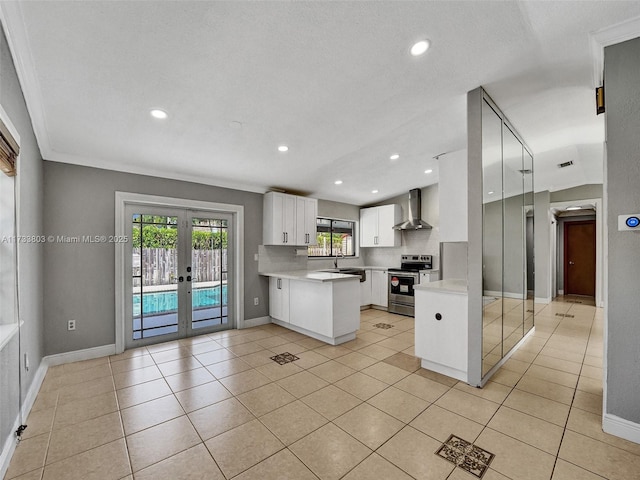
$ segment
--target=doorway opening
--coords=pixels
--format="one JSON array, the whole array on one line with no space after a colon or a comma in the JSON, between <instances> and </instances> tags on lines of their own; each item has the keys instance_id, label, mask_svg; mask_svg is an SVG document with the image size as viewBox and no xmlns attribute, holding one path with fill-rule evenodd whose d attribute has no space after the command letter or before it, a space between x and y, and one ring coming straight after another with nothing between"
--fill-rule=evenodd
<instances>
[{"instance_id":1,"label":"doorway opening","mask_svg":"<svg viewBox=\"0 0 640 480\"><path fill-rule=\"evenodd\" d=\"M595 297L596 287L596 224L595 219L591 220L575 221L564 222L564 263L564 294Z\"/></svg>"},{"instance_id":2,"label":"doorway opening","mask_svg":"<svg viewBox=\"0 0 640 480\"><path fill-rule=\"evenodd\" d=\"M116 353L127 349L240 327L242 323L244 298L241 286L243 267L243 207L239 206L116 192L116 237L128 240L116 244Z\"/></svg>"}]
</instances>

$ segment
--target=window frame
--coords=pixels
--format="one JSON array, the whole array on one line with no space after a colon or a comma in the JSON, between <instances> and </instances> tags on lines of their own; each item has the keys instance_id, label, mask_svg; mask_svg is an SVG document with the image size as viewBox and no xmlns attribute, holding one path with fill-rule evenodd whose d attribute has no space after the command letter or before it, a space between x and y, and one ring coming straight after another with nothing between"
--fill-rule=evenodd
<instances>
[{"instance_id":1,"label":"window frame","mask_svg":"<svg viewBox=\"0 0 640 480\"><path fill-rule=\"evenodd\" d=\"M359 254L358 245L358 237L359 225L357 220L349 219L333 218L325 216L316 216L316 238L318 232L317 228L319 220L331 221L329 234L333 236L333 226L334 222L349 222L352 226L352 249L353 253L349 255L344 255L344 258L358 258ZM335 256L333 249L333 243L330 244L330 255L314 255L308 254L308 259L325 259L334 258ZM314 246L309 246L308 251Z\"/></svg>"}]
</instances>

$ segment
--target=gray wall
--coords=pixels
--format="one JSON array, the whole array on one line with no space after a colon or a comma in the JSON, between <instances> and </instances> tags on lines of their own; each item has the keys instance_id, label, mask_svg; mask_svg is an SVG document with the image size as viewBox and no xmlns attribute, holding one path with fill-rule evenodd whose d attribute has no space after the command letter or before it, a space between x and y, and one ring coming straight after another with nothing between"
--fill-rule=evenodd
<instances>
[{"instance_id":1,"label":"gray wall","mask_svg":"<svg viewBox=\"0 0 640 480\"><path fill-rule=\"evenodd\" d=\"M607 320L606 371L606 412L640 425L640 351L638 347L640 338L640 294L640 263L640 232L618 232L617 227L617 215L622 214L637 213L640 209L640 137L638 133L640 129L640 38L605 48L606 110L607 152L605 175L607 238L607 251L608 257L606 315Z\"/></svg>"},{"instance_id":2,"label":"gray wall","mask_svg":"<svg viewBox=\"0 0 640 480\"><path fill-rule=\"evenodd\" d=\"M551 249L550 240L551 224L550 201L551 196L549 191L545 191L535 193L534 202L534 248L535 282L535 297L539 299L548 299L552 297L551 289L550 262Z\"/></svg>"},{"instance_id":3,"label":"gray wall","mask_svg":"<svg viewBox=\"0 0 640 480\"><path fill-rule=\"evenodd\" d=\"M18 413L18 369L22 367L23 391L25 395L33 381L35 373L43 355L43 285L42 280L43 258L43 248L41 244L21 244L18 251L19 261L19 275L20 317L24 322L20 338L22 352L28 354L31 366L30 371L25 371L19 359L18 342L17 335L0 353L0 440L4 446L4 441L11 433L11 429ZM4 33L0 30L0 103L19 133L21 150L19 160L17 181L18 203L18 235L42 235L42 193L43 181L42 162L22 93ZM0 193L0 200L3 210L13 208L13 192L2 189ZM7 307L3 303L2 310Z\"/></svg>"},{"instance_id":4,"label":"gray wall","mask_svg":"<svg viewBox=\"0 0 640 480\"><path fill-rule=\"evenodd\" d=\"M603 188L602 184L586 184L583 185L567 189L551 192L550 197L551 203L558 202L587 199L602 198L603 194Z\"/></svg>"},{"instance_id":5,"label":"gray wall","mask_svg":"<svg viewBox=\"0 0 640 480\"><path fill-rule=\"evenodd\" d=\"M421 218L432 226L431 230L401 231L401 247L383 247L361 248L361 254L366 265L396 267L400 265L400 258L402 254L428 254L434 257L434 269L439 267L439 245L440 241L439 230L439 204L438 185L434 184L421 189L422 211ZM368 206L375 206L393 204L401 205L403 221L408 219L408 201L409 195L408 191L403 194Z\"/></svg>"},{"instance_id":6,"label":"gray wall","mask_svg":"<svg viewBox=\"0 0 640 480\"><path fill-rule=\"evenodd\" d=\"M258 276L258 262L254 262L254 254L258 253L258 245L262 243L262 214L263 196L259 194L167 179L44 161L44 229L47 235L109 235L115 232L115 191L121 191L241 205L245 207L244 285L245 293L245 320L268 315L268 283L266 278ZM44 296L47 313L45 333L47 355L115 343L115 250L113 244L79 244L47 243L45 247L46 264L44 270ZM68 332L65 325L70 318L77 321L76 331ZM260 306L253 306L253 297L260 297Z\"/></svg>"}]
</instances>

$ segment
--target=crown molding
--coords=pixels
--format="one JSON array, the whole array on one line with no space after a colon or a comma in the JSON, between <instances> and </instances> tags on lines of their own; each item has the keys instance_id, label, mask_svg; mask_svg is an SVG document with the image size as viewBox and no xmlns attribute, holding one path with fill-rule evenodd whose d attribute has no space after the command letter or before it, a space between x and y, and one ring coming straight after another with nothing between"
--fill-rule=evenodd
<instances>
[{"instance_id":1,"label":"crown molding","mask_svg":"<svg viewBox=\"0 0 640 480\"><path fill-rule=\"evenodd\" d=\"M640 37L640 17L636 17L596 31L589 34L589 38L593 61L593 85L594 89L603 85L604 65L604 48L613 45L639 37Z\"/></svg>"}]
</instances>

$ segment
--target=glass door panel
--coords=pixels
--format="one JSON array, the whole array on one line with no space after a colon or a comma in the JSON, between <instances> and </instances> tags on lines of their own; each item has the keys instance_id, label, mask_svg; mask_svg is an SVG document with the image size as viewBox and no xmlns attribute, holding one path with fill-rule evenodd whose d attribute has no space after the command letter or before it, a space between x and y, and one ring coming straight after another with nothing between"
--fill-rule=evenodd
<instances>
[{"instance_id":1,"label":"glass door panel","mask_svg":"<svg viewBox=\"0 0 640 480\"><path fill-rule=\"evenodd\" d=\"M190 216L191 236L191 310L189 330L194 334L199 334L205 331L214 331L229 328L230 282L229 258L231 241L229 227L231 223L231 215L194 212Z\"/></svg>"},{"instance_id":2,"label":"glass door panel","mask_svg":"<svg viewBox=\"0 0 640 480\"><path fill-rule=\"evenodd\" d=\"M129 331L127 346L149 343L148 338L161 337L163 341L178 337L180 312L179 289L179 212L170 210L163 211L143 208L130 209L127 216L131 219L131 250L130 254L131 290L128 319ZM154 342L160 341L156 338Z\"/></svg>"}]
</instances>

